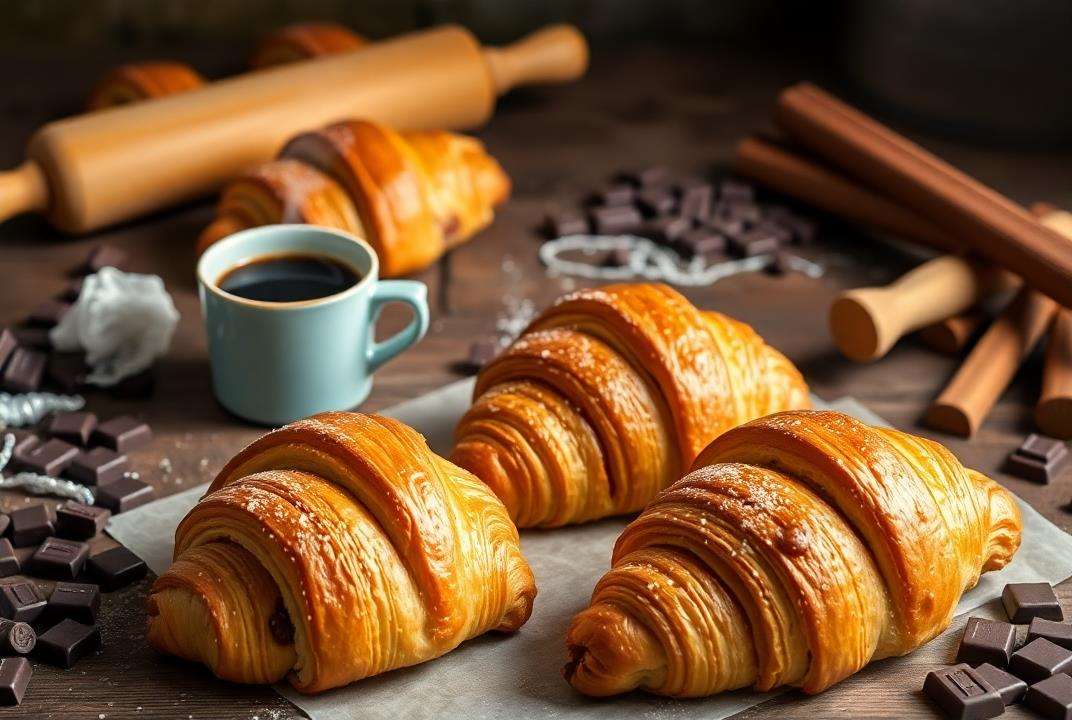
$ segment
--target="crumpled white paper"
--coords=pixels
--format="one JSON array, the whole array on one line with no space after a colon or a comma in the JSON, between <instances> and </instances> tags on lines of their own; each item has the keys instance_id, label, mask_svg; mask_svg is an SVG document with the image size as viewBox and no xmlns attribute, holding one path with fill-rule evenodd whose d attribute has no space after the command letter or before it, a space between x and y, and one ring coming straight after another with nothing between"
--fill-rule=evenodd
<instances>
[{"instance_id":1,"label":"crumpled white paper","mask_svg":"<svg viewBox=\"0 0 1072 720\"><path fill-rule=\"evenodd\" d=\"M85 350L87 363L92 369L86 379L86 383L107 387L147 369L168 350L179 316L171 297L158 276L123 272L113 267L107 267L85 278L77 302L49 334L53 347L64 352Z\"/></svg>"}]
</instances>

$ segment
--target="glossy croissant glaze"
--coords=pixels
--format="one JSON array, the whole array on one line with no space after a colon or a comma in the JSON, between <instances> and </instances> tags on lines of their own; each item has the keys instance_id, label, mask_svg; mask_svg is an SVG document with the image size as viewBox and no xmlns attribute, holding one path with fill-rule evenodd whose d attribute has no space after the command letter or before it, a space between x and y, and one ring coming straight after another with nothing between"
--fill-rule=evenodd
<instances>
[{"instance_id":1,"label":"glossy croissant glaze","mask_svg":"<svg viewBox=\"0 0 1072 720\"><path fill-rule=\"evenodd\" d=\"M194 89L203 85L205 81L196 71L183 63L167 61L150 61L124 64L108 72L97 84L91 92L87 102L87 110L95 111L148 99L161 97Z\"/></svg>"},{"instance_id":2,"label":"glossy croissant glaze","mask_svg":"<svg viewBox=\"0 0 1072 720\"><path fill-rule=\"evenodd\" d=\"M392 419L353 413L323 413L264 435L232 459L176 530L175 564L154 583L149 600L149 642L161 651L206 664L218 677L238 682L267 683L286 678L301 692L313 693L440 656L470 638L490 630L515 631L528 619L535 591L532 574L520 552L518 535L500 502L476 478L432 453L419 433Z\"/></svg>"},{"instance_id":3,"label":"glossy croissant glaze","mask_svg":"<svg viewBox=\"0 0 1072 720\"><path fill-rule=\"evenodd\" d=\"M894 430L870 426L835 412L793 411L761 418L721 435L697 457L693 471L660 494L620 536L614 548L611 570L597 583L589 607L575 617L566 635L570 657L564 675L578 691L603 697L637 688L664 695L692 698L750 686L762 691L785 685L798 686L806 693L818 693L877 659L907 653L944 631L963 592L976 584L981 573L1005 567L1020 545L1021 517L1013 497L993 481L962 466L950 452L937 443Z\"/></svg>"},{"instance_id":4,"label":"glossy croissant glaze","mask_svg":"<svg viewBox=\"0 0 1072 720\"><path fill-rule=\"evenodd\" d=\"M257 69L289 63L305 59L351 51L363 47L369 41L344 26L329 22L304 22L292 24L266 34L259 43L250 61L250 67Z\"/></svg>"},{"instance_id":5,"label":"glossy croissant glaze","mask_svg":"<svg viewBox=\"0 0 1072 720\"><path fill-rule=\"evenodd\" d=\"M399 131L364 120L350 120L293 138L283 149L279 157L301 160L335 179L349 194L365 232L365 237L377 252L383 276L396 276L422 269L440 257L445 250L459 244L491 223L495 206L505 201L510 191L510 179L477 139L444 131Z\"/></svg>"},{"instance_id":6,"label":"glossy croissant glaze","mask_svg":"<svg viewBox=\"0 0 1072 720\"><path fill-rule=\"evenodd\" d=\"M478 374L473 405L457 426L452 460L481 478L501 498L519 527L551 527L640 510L661 490L677 478L707 443L724 431L745 421L779 410L808 407L808 390L798 370L746 325L716 312L701 312L680 294L663 284L621 284L577 292L563 297L533 322L520 338Z\"/></svg>"}]
</instances>

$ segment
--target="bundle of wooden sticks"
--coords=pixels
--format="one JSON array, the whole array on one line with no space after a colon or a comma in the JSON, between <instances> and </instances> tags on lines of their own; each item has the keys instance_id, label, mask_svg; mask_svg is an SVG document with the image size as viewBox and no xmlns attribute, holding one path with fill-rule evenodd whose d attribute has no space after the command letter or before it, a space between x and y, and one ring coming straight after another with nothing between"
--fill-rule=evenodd
<instances>
[{"instance_id":1,"label":"bundle of wooden sticks","mask_svg":"<svg viewBox=\"0 0 1072 720\"><path fill-rule=\"evenodd\" d=\"M849 358L863 362L881 358L903 334L917 330L928 344L950 353L960 352L988 320L978 305L996 293L1017 288L1014 297L986 329L946 388L928 409L924 421L933 428L963 436L973 435L1029 353L1048 334L1042 393L1035 410L1035 422L1046 435L1072 439L1072 257L1072 214L1038 203L1030 212L813 85L803 84L786 89L779 98L775 120L792 144L749 137L737 149L736 170L778 191L862 225L934 248L944 253L885 288L863 288L843 293L830 308L831 331L838 348Z\"/></svg>"}]
</instances>

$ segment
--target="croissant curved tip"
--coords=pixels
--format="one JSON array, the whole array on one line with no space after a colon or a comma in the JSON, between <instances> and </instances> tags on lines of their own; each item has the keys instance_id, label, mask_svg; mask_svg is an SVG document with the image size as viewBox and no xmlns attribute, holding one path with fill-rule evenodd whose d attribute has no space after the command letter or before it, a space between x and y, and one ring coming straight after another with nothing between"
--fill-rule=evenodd
<instances>
[{"instance_id":1,"label":"croissant curved tip","mask_svg":"<svg viewBox=\"0 0 1072 720\"><path fill-rule=\"evenodd\" d=\"M642 687L658 686L657 677L665 664L662 654L662 649L646 629L626 612L611 604L599 603L584 610L575 617L567 634L566 640L570 658L563 669L563 676L576 690L590 696L603 697L624 693Z\"/></svg>"},{"instance_id":2,"label":"croissant curved tip","mask_svg":"<svg viewBox=\"0 0 1072 720\"><path fill-rule=\"evenodd\" d=\"M248 227L248 225L229 215L221 215L205 228L199 236L196 248L198 256L204 253L209 247L225 237Z\"/></svg>"}]
</instances>

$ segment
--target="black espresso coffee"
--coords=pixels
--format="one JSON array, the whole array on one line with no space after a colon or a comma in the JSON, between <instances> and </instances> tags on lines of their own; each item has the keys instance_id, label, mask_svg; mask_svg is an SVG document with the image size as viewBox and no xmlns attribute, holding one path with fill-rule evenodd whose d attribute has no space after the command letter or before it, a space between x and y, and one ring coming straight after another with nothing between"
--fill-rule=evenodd
<instances>
[{"instance_id":1,"label":"black espresso coffee","mask_svg":"<svg viewBox=\"0 0 1072 720\"><path fill-rule=\"evenodd\" d=\"M318 299L339 293L355 285L361 278L350 266L326 256L314 255L286 254L261 257L228 270L218 280L218 286L226 292L246 299L267 302L292 302Z\"/></svg>"}]
</instances>

